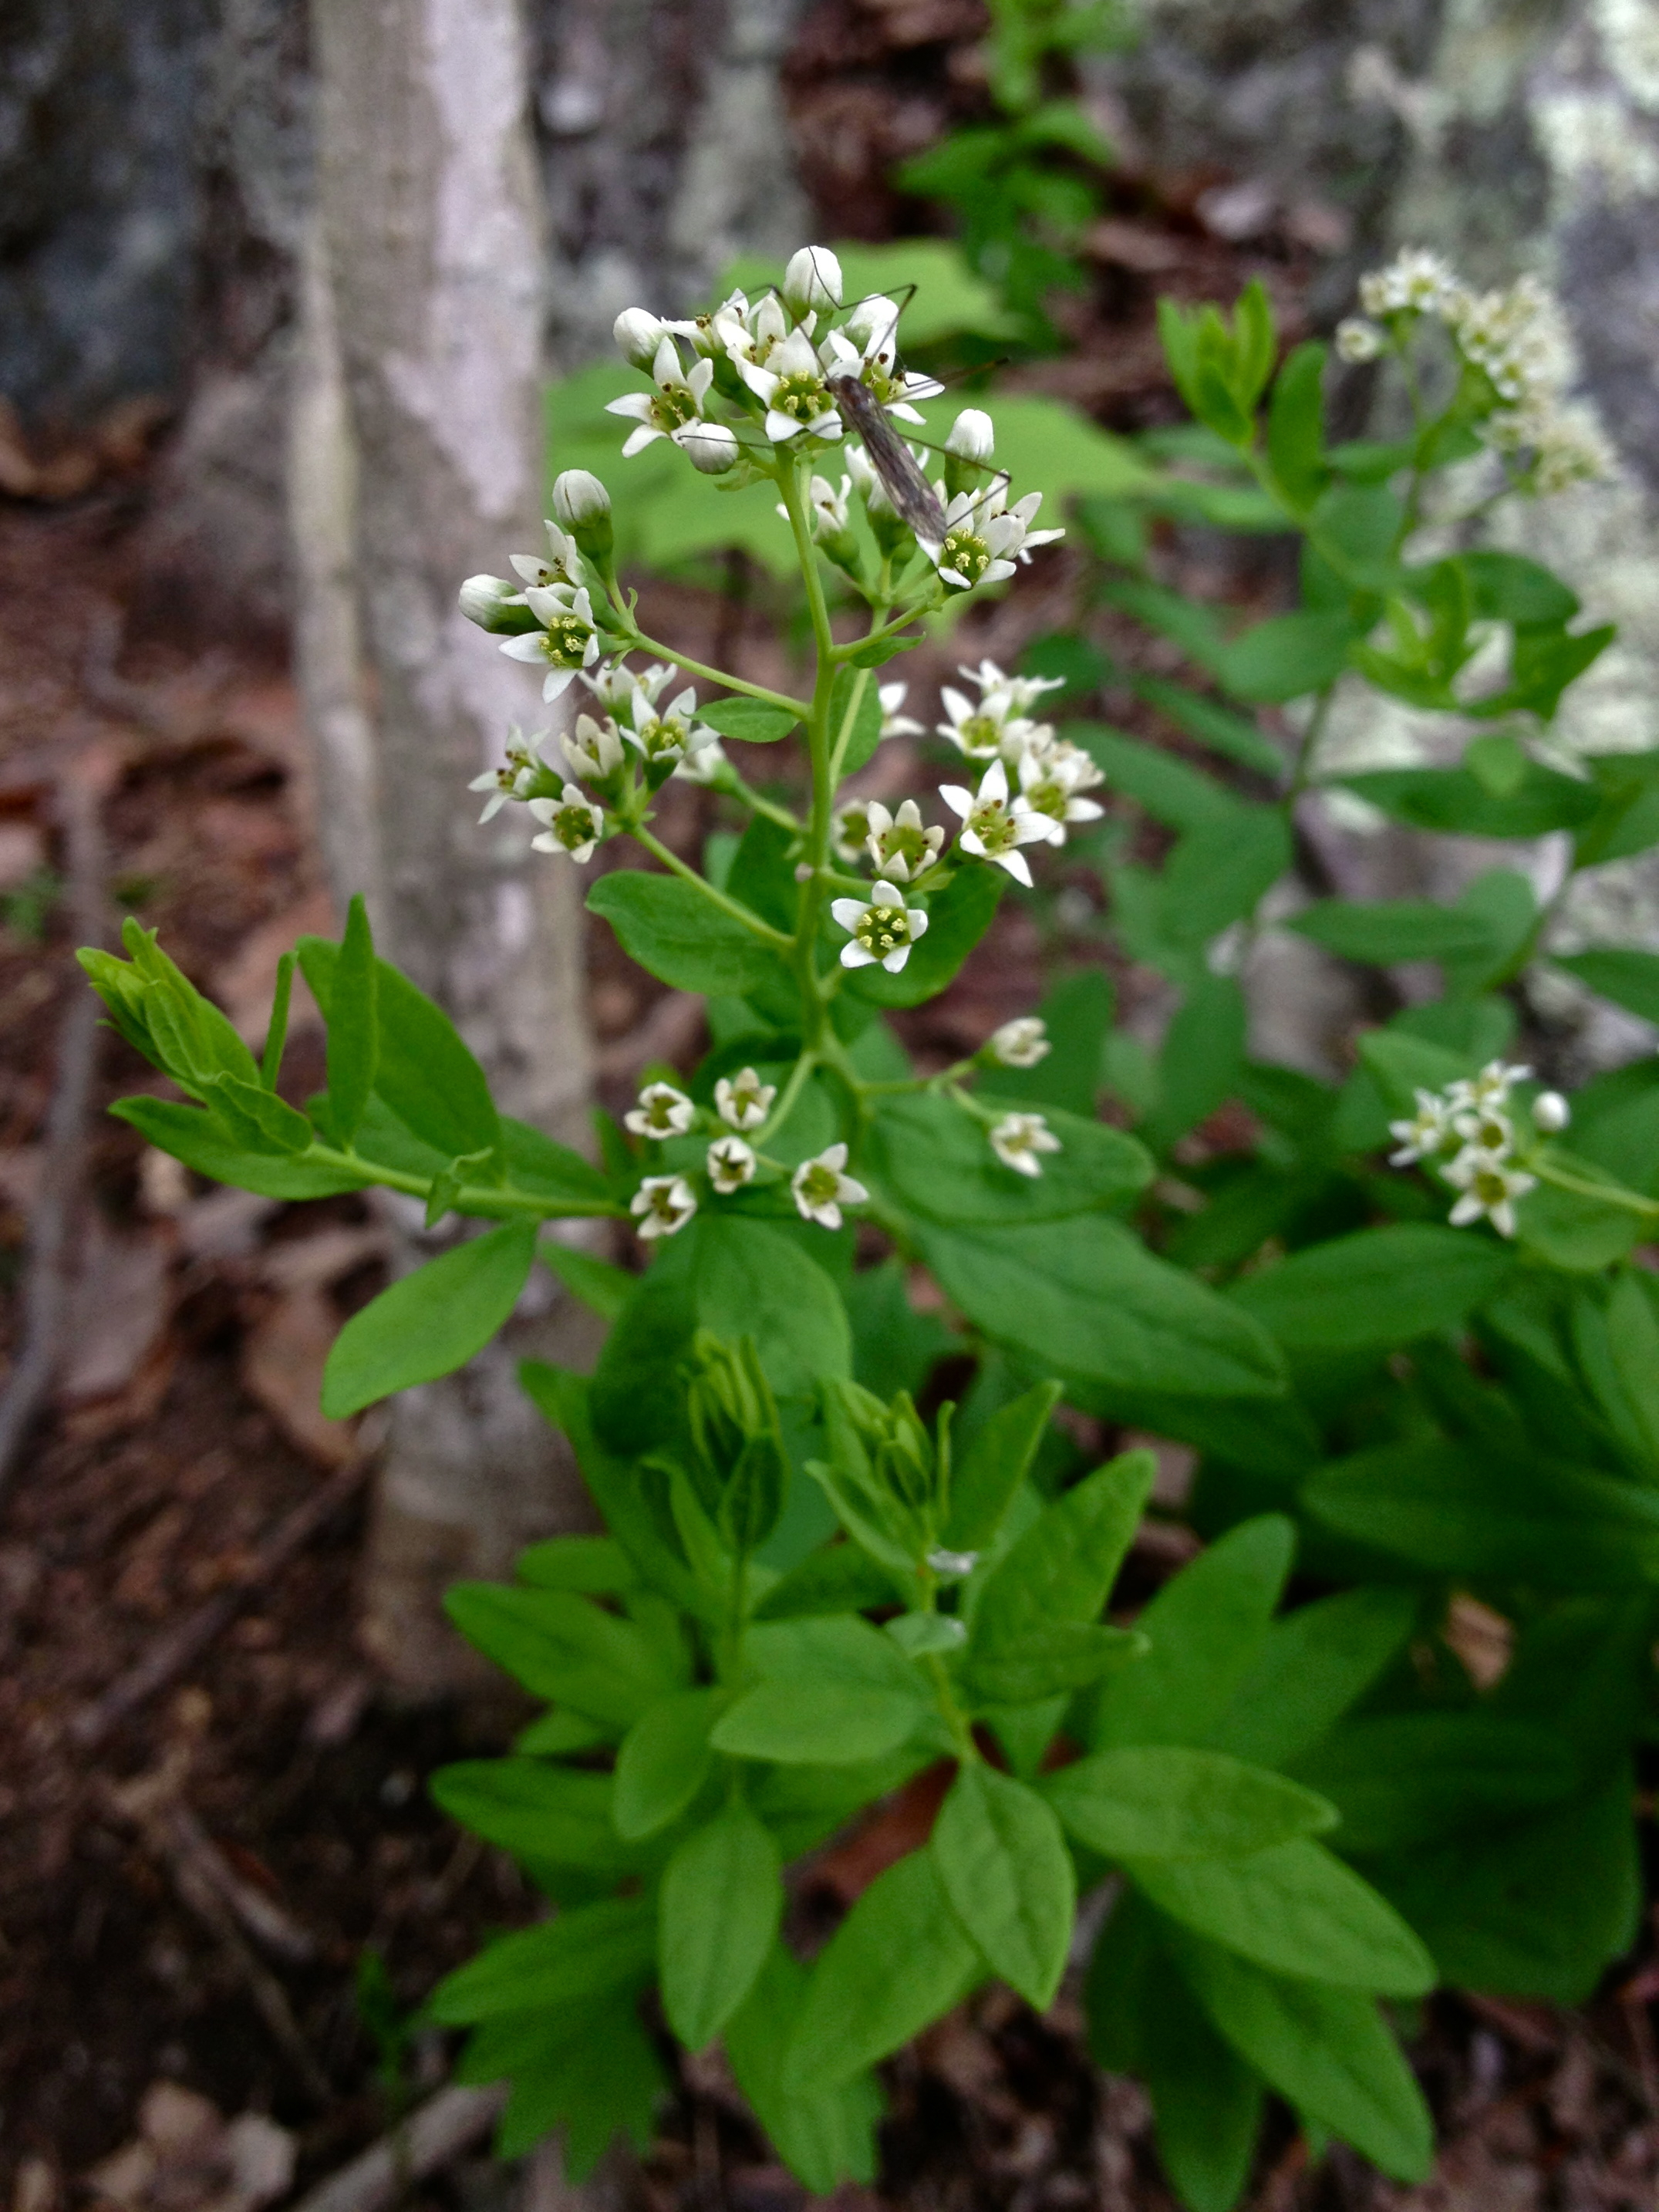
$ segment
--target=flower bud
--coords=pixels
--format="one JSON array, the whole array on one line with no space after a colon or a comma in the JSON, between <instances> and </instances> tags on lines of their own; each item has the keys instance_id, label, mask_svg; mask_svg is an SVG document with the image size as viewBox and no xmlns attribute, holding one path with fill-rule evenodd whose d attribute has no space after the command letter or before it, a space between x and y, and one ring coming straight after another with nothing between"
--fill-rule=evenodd
<instances>
[{"instance_id":1,"label":"flower bud","mask_svg":"<svg viewBox=\"0 0 1659 2212\"><path fill-rule=\"evenodd\" d=\"M458 601L461 613L470 621L490 634L522 635L538 628L536 617L524 602L520 587L509 580L487 574L478 574L465 580L459 590Z\"/></svg>"},{"instance_id":2,"label":"flower bud","mask_svg":"<svg viewBox=\"0 0 1659 2212\"><path fill-rule=\"evenodd\" d=\"M1553 1091L1541 1093L1534 1100L1531 1110L1533 1121L1540 1131L1547 1134L1558 1133L1567 1127L1571 1119L1570 1102L1561 1094Z\"/></svg>"},{"instance_id":3,"label":"flower bud","mask_svg":"<svg viewBox=\"0 0 1659 2212\"><path fill-rule=\"evenodd\" d=\"M554 516L584 555L599 563L609 562L614 544L610 495L601 481L585 470L571 470L562 472L555 481L552 495Z\"/></svg>"},{"instance_id":4,"label":"flower bud","mask_svg":"<svg viewBox=\"0 0 1659 2212\"><path fill-rule=\"evenodd\" d=\"M975 489L994 451L994 428L990 417L981 410L969 409L961 411L945 441L944 473L946 495L951 497Z\"/></svg>"},{"instance_id":5,"label":"flower bud","mask_svg":"<svg viewBox=\"0 0 1659 2212\"><path fill-rule=\"evenodd\" d=\"M732 467L739 458L739 444L732 430L720 423L699 422L685 425L675 439L700 472L719 476Z\"/></svg>"},{"instance_id":6,"label":"flower bud","mask_svg":"<svg viewBox=\"0 0 1659 2212\"><path fill-rule=\"evenodd\" d=\"M799 249L789 260L781 288L784 301L799 319L811 313L840 307L842 300L843 281L838 259L833 252L823 246L808 246Z\"/></svg>"},{"instance_id":7,"label":"flower bud","mask_svg":"<svg viewBox=\"0 0 1659 2212\"><path fill-rule=\"evenodd\" d=\"M665 332L660 319L641 308L635 307L623 310L617 318L612 330L615 342L626 360L635 368L649 371Z\"/></svg>"}]
</instances>

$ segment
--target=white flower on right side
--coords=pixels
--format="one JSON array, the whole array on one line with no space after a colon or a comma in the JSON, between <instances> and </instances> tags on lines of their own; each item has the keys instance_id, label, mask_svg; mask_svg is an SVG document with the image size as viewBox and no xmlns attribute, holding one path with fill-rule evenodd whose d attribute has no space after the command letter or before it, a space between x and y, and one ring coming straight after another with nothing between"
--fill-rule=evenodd
<instances>
[{"instance_id":1,"label":"white flower on right side","mask_svg":"<svg viewBox=\"0 0 1659 2212\"><path fill-rule=\"evenodd\" d=\"M841 1141L799 1164L791 1179L791 1191L802 1218L836 1231L842 1225L842 1206L862 1203L870 1194L865 1186L844 1173L848 1146Z\"/></svg>"},{"instance_id":2,"label":"white flower on right side","mask_svg":"<svg viewBox=\"0 0 1659 2212\"><path fill-rule=\"evenodd\" d=\"M939 546L918 540L943 580L963 591L1011 577L1035 547L1063 538L1064 529L1036 530L1032 527L1043 495L1029 493L1011 508L1006 506L1006 487L1000 480L984 491L956 494L945 509L945 536Z\"/></svg>"},{"instance_id":3,"label":"white flower on right side","mask_svg":"<svg viewBox=\"0 0 1659 2212\"><path fill-rule=\"evenodd\" d=\"M1093 762L1073 747L1069 753L1061 753L1057 746L1045 750L1033 746L1024 754L1019 765L1021 799L1029 811L1044 824L1042 834L1054 844L1064 844L1066 825L1100 819L1104 811L1097 802L1080 795L1085 786L1102 780Z\"/></svg>"},{"instance_id":4,"label":"white flower on right side","mask_svg":"<svg viewBox=\"0 0 1659 2212\"><path fill-rule=\"evenodd\" d=\"M941 827L924 827L916 801L906 798L893 814L879 801L868 802L866 847L876 869L895 883L908 883L933 864L943 846L945 833Z\"/></svg>"},{"instance_id":5,"label":"white flower on right side","mask_svg":"<svg viewBox=\"0 0 1659 2212\"><path fill-rule=\"evenodd\" d=\"M1004 1165L1033 1179L1042 1174L1040 1154L1059 1152L1062 1148L1060 1139L1051 1132L1042 1114L1011 1112L989 1128L988 1134L992 1148Z\"/></svg>"},{"instance_id":6,"label":"white flower on right side","mask_svg":"<svg viewBox=\"0 0 1659 2212\"><path fill-rule=\"evenodd\" d=\"M529 809L533 817L546 825L543 833L532 839L532 850L550 853L566 853L579 866L587 863L604 832L605 816L601 808L573 783L565 783L558 803L546 798L529 800Z\"/></svg>"},{"instance_id":7,"label":"white flower on right side","mask_svg":"<svg viewBox=\"0 0 1659 2212\"><path fill-rule=\"evenodd\" d=\"M1008 750L1017 758L1038 726L1024 716L1014 696L1003 690L988 690L978 705L951 687L944 687L939 694L948 720L935 726L939 734L945 737L969 759L988 760L1002 757Z\"/></svg>"},{"instance_id":8,"label":"white flower on right side","mask_svg":"<svg viewBox=\"0 0 1659 2212\"><path fill-rule=\"evenodd\" d=\"M1023 796L1010 799L1006 769L1000 759L994 760L984 774L976 793L962 786L940 787L940 797L963 821L957 844L962 851L1000 866L1028 889L1034 884L1029 865L1018 847L1034 841L1049 841L1054 833L1048 818L1034 811Z\"/></svg>"},{"instance_id":9,"label":"white flower on right side","mask_svg":"<svg viewBox=\"0 0 1659 2212\"><path fill-rule=\"evenodd\" d=\"M1024 1069L1035 1066L1053 1050L1043 1018L1029 1015L1014 1018L999 1026L981 1049L1000 1065L1012 1068Z\"/></svg>"},{"instance_id":10,"label":"white flower on right side","mask_svg":"<svg viewBox=\"0 0 1659 2212\"><path fill-rule=\"evenodd\" d=\"M903 969L914 944L927 932L929 915L921 908L906 908L902 890L890 881L878 880L872 884L868 902L848 896L832 901L830 911L836 922L849 933L849 942L841 950L841 964L850 969L878 963L889 972L896 974Z\"/></svg>"},{"instance_id":11,"label":"white flower on right side","mask_svg":"<svg viewBox=\"0 0 1659 2212\"><path fill-rule=\"evenodd\" d=\"M1533 1102L1531 1111L1534 1126L1544 1134L1556 1134L1566 1128L1572 1116L1570 1101L1559 1092L1549 1091L1540 1094Z\"/></svg>"},{"instance_id":12,"label":"white flower on right side","mask_svg":"<svg viewBox=\"0 0 1659 2212\"><path fill-rule=\"evenodd\" d=\"M882 740L900 736L919 736L924 733L924 726L902 711L908 687L904 682L896 682L878 686L878 698L882 714L880 737Z\"/></svg>"},{"instance_id":13,"label":"white flower on right side","mask_svg":"<svg viewBox=\"0 0 1659 2212\"><path fill-rule=\"evenodd\" d=\"M1505 1064L1499 1059L1493 1059L1473 1079L1455 1080L1445 1093L1449 1108L1455 1111L1494 1108L1501 1110L1506 1105L1510 1090L1516 1084L1528 1080L1533 1072L1528 1066Z\"/></svg>"},{"instance_id":14,"label":"white flower on right side","mask_svg":"<svg viewBox=\"0 0 1659 2212\"><path fill-rule=\"evenodd\" d=\"M574 732L567 732L560 740L562 750L573 774L603 781L623 763L624 753L622 739L614 722L608 718L601 724L586 714L578 714Z\"/></svg>"},{"instance_id":15,"label":"white flower on right side","mask_svg":"<svg viewBox=\"0 0 1659 2212\"><path fill-rule=\"evenodd\" d=\"M659 1139L686 1133L696 1120L696 1109L692 1100L673 1085L660 1080L647 1085L639 1093L636 1104L624 1117L626 1128L639 1136Z\"/></svg>"},{"instance_id":16,"label":"white flower on right side","mask_svg":"<svg viewBox=\"0 0 1659 2212\"><path fill-rule=\"evenodd\" d=\"M680 1175L645 1177L630 1203L630 1211L638 1219L637 1234L644 1240L675 1235L695 1214L698 1202L689 1182Z\"/></svg>"},{"instance_id":17,"label":"white flower on right side","mask_svg":"<svg viewBox=\"0 0 1659 2212\"><path fill-rule=\"evenodd\" d=\"M720 1077L715 1084L715 1108L720 1120L734 1131L745 1132L760 1127L766 1120L776 1094L776 1085L763 1083L755 1067L748 1066L732 1078Z\"/></svg>"},{"instance_id":18,"label":"white flower on right side","mask_svg":"<svg viewBox=\"0 0 1659 2212\"><path fill-rule=\"evenodd\" d=\"M1464 1226L1485 1217L1503 1237L1513 1237L1516 1225L1514 1202L1534 1188L1537 1179L1504 1158L1472 1145L1443 1170L1448 1180L1462 1193L1448 1217L1451 1226Z\"/></svg>"},{"instance_id":19,"label":"white flower on right side","mask_svg":"<svg viewBox=\"0 0 1659 2212\"><path fill-rule=\"evenodd\" d=\"M732 1133L715 1139L707 1149L707 1168L714 1190L720 1195L732 1194L752 1180L757 1170L757 1155L744 1139Z\"/></svg>"}]
</instances>

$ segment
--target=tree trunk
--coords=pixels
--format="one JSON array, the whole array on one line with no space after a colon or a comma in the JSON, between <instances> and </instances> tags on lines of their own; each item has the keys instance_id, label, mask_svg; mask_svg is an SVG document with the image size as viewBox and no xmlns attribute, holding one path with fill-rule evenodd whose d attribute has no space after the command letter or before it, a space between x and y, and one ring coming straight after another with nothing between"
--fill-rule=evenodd
<instances>
[{"instance_id":1,"label":"tree trunk","mask_svg":"<svg viewBox=\"0 0 1659 2212\"><path fill-rule=\"evenodd\" d=\"M571 871L532 855L517 809L480 830L467 781L501 759L510 721L535 718L534 690L455 607L460 579L542 544L540 203L530 129L523 29L514 0L313 0L320 234L310 284L299 437L294 501L312 607L303 620L301 663L329 799L340 811L328 848L337 895L366 890L382 951L452 1013L485 1066L502 1109L567 1140L580 1141L589 1076L577 883ZM475 1679L437 1609L441 1589L458 1574L501 1572L522 1541L591 1518L568 1454L515 1388L516 1357L552 1334L587 1335L581 1318L539 1270L532 1288L542 1303L462 1373L397 1401L367 1573L364 1636L400 1685L428 1695ZM344 396L331 396L330 309ZM408 1265L431 1249L411 1222L405 1240ZM359 620L368 681L350 667ZM348 514L356 589L346 600Z\"/></svg>"}]
</instances>

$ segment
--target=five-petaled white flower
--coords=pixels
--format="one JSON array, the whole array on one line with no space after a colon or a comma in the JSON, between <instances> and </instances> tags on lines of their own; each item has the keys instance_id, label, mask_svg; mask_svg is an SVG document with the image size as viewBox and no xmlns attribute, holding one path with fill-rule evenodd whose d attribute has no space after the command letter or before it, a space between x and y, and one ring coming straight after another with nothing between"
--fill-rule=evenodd
<instances>
[{"instance_id":1,"label":"five-petaled white flower","mask_svg":"<svg viewBox=\"0 0 1659 2212\"><path fill-rule=\"evenodd\" d=\"M929 918L923 908L906 908L902 891L891 882L879 879L873 884L868 902L848 896L831 902L831 913L837 924L851 934L840 956L842 966L857 968L878 963L889 972L896 974L903 969L913 945L926 932Z\"/></svg>"},{"instance_id":2,"label":"five-petaled white flower","mask_svg":"<svg viewBox=\"0 0 1659 2212\"><path fill-rule=\"evenodd\" d=\"M690 1128L697 1112L693 1101L673 1085L659 1079L647 1085L639 1093L636 1105L624 1115L626 1128L636 1134L654 1139L683 1133Z\"/></svg>"},{"instance_id":3,"label":"five-petaled white flower","mask_svg":"<svg viewBox=\"0 0 1659 2212\"><path fill-rule=\"evenodd\" d=\"M675 1235L696 1214L697 1201L690 1182L681 1175L645 1177L630 1203L631 1212L639 1218L637 1233L643 1240Z\"/></svg>"},{"instance_id":4,"label":"five-petaled white flower","mask_svg":"<svg viewBox=\"0 0 1659 2212\"><path fill-rule=\"evenodd\" d=\"M984 761L1005 757L1018 761L1039 726L1026 718L1011 692L988 689L978 705L951 687L943 687L939 695L948 719L935 728L968 758Z\"/></svg>"},{"instance_id":5,"label":"five-petaled white flower","mask_svg":"<svg viewBox=\"0 0 1659 2212\"><path fill-rule=\"evenodd\" d=\"M791 1189L800 1216L835 1231L842 1226L842 1205L859 1205L869 1197L866 1187L843 1172L848 1155L848 1146L840 1141L799 1164L791 1179Z\"/></svg>"},{"instance_id":6,"label":"five-petaled white flower","mask_svg":"<svg viewBox=\"0 0 1659 2212\"><path fill-rule=\"evenodd\" d=\"M977 793L958 786L940 787L940 797L964 822L957 841L961 851L998 865L1028 888L1033 884L1030 866L1018 847L1029 842L1051 839L1054 828L1045 816L1034 811L1024 796L1010 799L1006 770L1000 758L994 760L981 780Z\"/></svg>"},{"instance_id":7,"label":"five-petaled white flower","mask_svg":"<svg viewBox=\"0 0 1659 2212\"><path fill-rule=\"evenodd\" d=\"M550 589L562 586L572 589L580 588L586 580L586 569L574 539L550 519L544 521L549 541L549 556L516 554L508 556L511 567L526 588ZM526 594L522 592L516 596L521 603Z\"/></svg>"},{"instance_id":8,"label":"five-petaled white flower","mask_svg":"<svg viewBox=\"0 0 1659 2212\"><path fill-rule=\"evenodd\" d=\"M728 1134L715 1139L707 1149L707 1167L713 1188L720 1194L731 1194L751 1181L757 1170L757 1155L741 1136Z\"/></svg>"},{"instance_id":9,"label":"five-petaled white flower","mask_svg":"<svg viewBox=\"0 0 1659 2212\"><path fill-rule=\"evenodd\" d=\"M1039 1113L1010 1112L988 1130L991 1147L1003 1164L1029 1177L1037 1177L1042 1171L1038 1154L1057 1152L1062 1149L1060 1139L1048 1129L1045 1117Z\"/></svg>"},{"instance_id":10,"label":"five-petaled white flower","mask_svg":"<svg viewBox=\"0 0 1659 2212\"><path fill-rule=\"evenodd\" d=\"M1401 1166L1441 1158L1458 1142L1449 1104L1441 1095L1419 1087L1415 1091L1416 1113L1409 1118L1393 1121L1389 1125L1389 1134L1397 1140L1398 1148L1389 1155L1389 1164Z\"/></svg>"},{"instance_id":11,"label":"five-petaled white flower","mask_svg":"<svg viewBox=\"0 0 1659 2212\"><path fill-rule=\"evenodd\" d=\"M681 445L702 422L703 405L714 376L714 361L700 358L687 373L673 337L664 332L647 371L656 388L653 393L629 393L607 404L606 411L635 419L636 426L624 442L622 457L629 458L656 440L666 437Z\"/></svg>"},{"instance_id":12,"label":"five-petaled white flower","mask_svg":"<svg viewBox=\"0 0 1659 2212\"><path fill-rule=\"evenodd\" d=\"M507 657L531 663L541 662L548 669L543 689L544 702L550 702L562 695L580 669L591 665L599 658L599 641L588 591L559 585L546 588L527 586L523 599L543 627L539 631L505 638L499 649Z\"/></svg>"},{"instance_id":13,"label":"five-petaled white flower","mask_svg":"<svg viewBox=\"0 0 1659 2212\"><path fill-rule=\"evenodd\" d=\"M622 739L613 721L607 718L602 724L585 714L579 714L574 732L567 732L561 739L561 748L573 774L601 781L611 775L623 763L624 753Z\"/></svg>"},{"instance_id":14,"label":"five-petaled white flower","mask_svg":"<svg viewBox=\"0 0 1659 2212\"><path fill-rule=\"evenodd\" d=\"M1029 1068L1036 1066L1053 1049L1047 1035L1046 1024L1040 1017L1030 1016L1013 1018L1000 1026L988 1041L983 1051L1000 1065L1012 1068Z\"/></svg>"},{"instance_id":15,"label":"five-petaled white flower","mask_svg":"<svg viewBox=\"0 0 1659 2212\"><path fill-rule=\"evenodd\" d=\"M605 817L602 809L586 797L578 786L566 782L558 802L547 799L532 799L529 803L530 812L546 826L543 833L532 840L532 849L549 853L566 853L578 864L586 864L604 831Z\"/></svg>"},{"instance_id":16,"label":"five-petaled white flower","mask_svg":"<svg viewBox=\"0 0 1659 2212\"><path fill-rule=\"evenodd\" d=\"M1005 672L998 665L986 658L975 670L959 664L958 673L979 687L983 701L1003 697L1015 714L1023 715L1037 704L1045 692L1065 689L1065 679L1014 675Z\"/></svg>"},{"instance_id":17,"label":"five-petaled white flower","mask_svg":"<svg viewBox=\"0 0 1659 2212\"><path fill-rule=\"evenodd\" d=\"M843 430L840 413L828 393L823 367L805 329L798 327L769 351L763 366L750 359L739 362L743 379L766 406L764 431L775 443L787 442L804 432L823 439L839 439Z\"/></svg>"},{"instance_id":18,"label":"five-petaled white flower","mask_svg":"<svg viewBox=\"0 0 1659 2212\"><path fill-rule=\"evenodd\" d=\"M1528 1066L1505 1064L1499 1059L1493 1059L1474 1079L1460 1079L1448 1086L1446 1096L1449 1107L1455 1111L1504 1107L1513 1085L1528 1080L1534 1071Z\"/></svg>"},{"instance_id":19,"label":"five-petaled white flower","mask_svg":"<svg viewBox=\"0 0 1659 2212\"><path fill-rule=\"evenodd\" d=\"M1505 1238L1514 1236L1516 1225L1514 1202L1535 1187L1537 1179L1500 1154L1492 1153L1477 1146L1470 1146L1444 1169L1446 1178L1462 1192L1448 1218L1451 1225L1462 1226L1486 1217Z\"/></svg>"},{"instance_id":20,"label":"five-petaled white flower","mask_svg":"<svg viewBox=\"0 0 1659 2212\"><path fill-rule=\"evenodd\" d=\"M511 799L524 801L532 796L541 773L536 755L550 732L541 729L526 740L517 724L511 725L505 763L500 769L488 770L471 781L468 787L473 792L489 793L478 820L486 824Z\"/></svg>"},{"instance_id":21,"label":"five-petaled white flower","mask_svg":"<svg viewBox=\"0 0 1659 2212\"><path fill-rule=\"evenodd\" d=\"M720 1120L740 1133L757 1127L765 1121L776 1093L776 1085L763 1084L755 1067L744 1067L733 1078L721 1077L716 1082L714 1093L716 1109Z\"/></svg>"},{"instance_id":22,"label":"five-petaled white flower","mask_svg":"<svg viewBox=\"0 0 1659 2212\"><path fill-rule=\"evenodd\" d=\"M879 801L868 802L866 846L876 869L896 884L908 883L933 863L942 847L945 832L939 827L924 827L916 801L906 798L893 814Z\"/></svg>"},{"instance_id":23,"label":"five-petaled white flower","mask_svg":"<svg viewBox=\"0 0 1659 2212\"><path fill-rule=\"evenodd\" d=\"M1028 560L1031 549L1065 536L1063 529L1036 531L1031 527L1042 502L1042 493L1030 493L1008 509L1006 484L999 480L982 491L961 491L951 500L945 511L946 533L938 546L919 538L924 552L934 564L942 580L963 591L1012 576L1017 564Z\"/></svg>"},{"instance_id":24,"label":"five-petaled white flower","mask_svg":"<svg viewBox=\"0 0 1659 2212\"><path fill-rule=\"evenodd\" d=\"M643 684L636 687L622 732L623 737L637 749L648 764L670 763L677 764L715 741L715 732L696 720L696 695L694 686L687 686L667 705L658 710Z\"/></svg>"},{"instance_id":25,"label":"five-petaled white flower","mask_svg":"<svg viewBox=\"0 0 1659 2212\"><path fill-rule=\"evenodd\" d=\"M1019 763L1021 797L1030 813L1044 824L1042 832L1052 844L1064 844L1066 824L1100 819L1103 811L1099 803L1079 795L1084 786L1102 780L1093 763L1073 746L1063 754L1057 746L1027 749Z\"/></svg>"}]
</instances>

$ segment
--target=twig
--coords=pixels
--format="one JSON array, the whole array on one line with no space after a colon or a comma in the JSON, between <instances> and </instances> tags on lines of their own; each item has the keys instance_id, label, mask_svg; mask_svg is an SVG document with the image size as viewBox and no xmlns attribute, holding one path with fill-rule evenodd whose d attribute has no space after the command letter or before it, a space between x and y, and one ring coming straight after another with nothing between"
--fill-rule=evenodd
<instances>
[{"instance_id":1,"label":"twig","mask_svg":"<svg viewBox=\"0 0 1659 2212\"><path fill-rule=\"evenodd\" d=\"M435 2094L387 2135L297 2201L290 2212L384 2212L410 2183L427 2178L477 2142L490 2128L507 2099L505 2084L480 2087L453 2085Z\"/></svg>"},{"instance_id":2,"label":"twig","mask_svg":"<svg viewBox=\"0 0 1659 2212\"><path fill-rule=\"evenodd\" d=\"M270 1954L292 1966L309 1965L317 1957L317 1945L310 1933L265 1892L243 1879L187 1806L175 1801L163 1814L170 1846L179 1861L197 1869L204 1882L213 1888L246 1934Z\"/></svg>"},{"instance_id":3,"label":"twig","mask_svg":"<svg viewBox=\"0 0 1659 2212\"><path fill-rule=\"evenodd\" d=\"M233 1583L213 1595L176 1627L157 1639L137 1662L68 1722L67 1735L81 1748L95 1747L115 1726L207 1650L257 1589L265 1583L362 1486L371 1468L373 1454L367 1451L336 1472L279 1525Z\"/></svg>"},{"instance_id":4,"label":"twig","mask_svg":"<svg viewBox=\"0 0 1659 2212\"><path fill-rule=\"evenodd\" d=\"M0 1401L0 1494L3 1492L19 1450L50 1389L64 1346L73 1231L82 1192L85 1124L96 1065L100 1004L76 970L71 980L69 1004L60 1025L56 1080L48 1113L40 1190L31 1216L28 1255L23 1286L21 1346ZM105 855L99 805L116 769L113 756L96 749L78 756L59 780L59 803L65 829L73 927L81 943L100 944L105 927Z\"/></svg>"}]
</instances>

